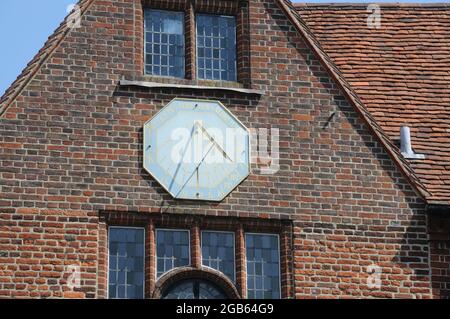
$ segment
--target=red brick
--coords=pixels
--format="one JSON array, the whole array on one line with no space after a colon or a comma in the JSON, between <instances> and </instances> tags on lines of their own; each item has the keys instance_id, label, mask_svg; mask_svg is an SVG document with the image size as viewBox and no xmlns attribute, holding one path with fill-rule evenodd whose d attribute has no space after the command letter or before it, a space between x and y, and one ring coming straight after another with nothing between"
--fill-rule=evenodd
<instances>
[{"instance_id":1,"label":"red brick","mask_svg":"<svg viewBox=\"0 0 450 319\"><path fill-rule=\"evenodd\" d=\"M249 33L238 35L240 85L264 91L263 97L210 90L145 89L119 86L118 79L149 80L143 76L143 38L141 1L114 1L92 6L83 18L81 29L51 43L63 42L55 51L47 45L42 52L53 52L0 120L0 142L11 146L0 149L1 198L8 206L0 208L0 235L1 253L7 253L0 268L0 295L36 298L105 298L107 284L107 225L149 225L163 215L169 225L179 216L190 216L181 225L190 228L195 220L206 223L217 216L224 217L223 228L239 225L251 220L245 231L266 231L267 225L286 220L293 224L292 231L280 231L284 296L300 298L360 298L369 297L392 298L400 296L421 298L444 297L448 275L443 271L448 262L448 232L436 232L434 239L445 244L429 243L426 204L414 190L384 149L377 143L371 131L274 0L251 0L239 17L250 16L249 24L241 27ZM219 100L249 128L280 128L281 170L272 176L260 174L257 166L248 178L221 203L194 203L174 201L142 167L142 125L175 97ZM65 265L81 265L83 292L67 292ZM383 288L372 290L367 286L365 269L373 263L383 270ZM245 261L241 258L236 269L239 291L245 291ZM148 274L155 270L154 255L147 254L148 297L156 283ZM51 75L62 68L62 81L53 81ZM195 77L195 66L187 65L187 74ZM109 32L100 33L98 27L104 28L114 26ZM196 80L184 79L178 83L195 84ZM241 241L238 248L242 258L245 247ZM244 237L244 228L238 228L239 237ZM227 1L219 1L217 7L226 6ZM129 12L129 19L124 19L124 12ZM31 281L29 289L22 285ZM194 251L198 263L199 251ZM157 1L163 6L168 1Z\"/></svg>"}]
</instances>

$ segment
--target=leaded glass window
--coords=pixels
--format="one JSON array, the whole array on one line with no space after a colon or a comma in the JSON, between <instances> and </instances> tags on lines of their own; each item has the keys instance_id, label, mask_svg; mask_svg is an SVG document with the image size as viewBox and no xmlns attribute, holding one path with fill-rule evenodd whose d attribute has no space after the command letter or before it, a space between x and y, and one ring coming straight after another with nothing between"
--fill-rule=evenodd
<instances>
[{"instance_id":1,"label":"leaded glass window","mask_svg":"<svg viewBox=\"0 0 450 319\"><path fill-rule=\"evenodd\" d=\"M203 265L220 271L230 278L230 280L235 281L235 262L234 233L222 232L204 231L202 234L202 261Z\"/></svg>"},{"instance_id":2,"label":"leaded glass window","mask_svg":"<svg viewBox=\"0 0 450 319\"><path fill-rule=\"evenodd\" d=\"M215 15L198 14L196 19L197 31L197 60L198 78L210 80L237 81L236 46L236 21L235 17Z\"/></svg>"},{"instance_id":3,"label":"leaded glass window","mask_svg":"<svg viewBox=\"0 0 450 319\"><path fill-rule=\"evenodd\" d=\"M279 239L277 235L251 234L246 234L247 275L248 298L253 299L279 299L281 295L280 292L280 267L279 244Z\"/></svg>"},{"instance_id":4,"label":"leaded glass window","mask_svg":"<svg viewBox=\"0 0 450 319\"><path fill-rule=\"evenodd\" d=\"M226 294L222 290L212 283L208 281L204 280L193 279L189 279L177 283L172 286L166 291L163 294L162 299L186 299L184 300L193 299L227 299Z\"/></svg>"},{"instance_id":5,"label":"leaded glass window","mask_svg":"<svg viewBox=\"0 0 450 319\"><path fill-rule=\"evenodd\" d=\"M144 296L144 229L140 228L127 228L111 227L109 231L109 298L113 299L117 298L124 299L142 299Z\"/></svg>"},{"instance_id":6,"label":"leaded glass window","mask_svg":"<svg viewBox=\"0 0 450 319\"><path fill-rule=\"evenodd\" d=\"M145 12L145 37L146 41L145 50L145 73L149 75L178 77L183 78L185 75L185 50L184 27L184 12L153 10L147 9Z\"/></svg>"},{"instance_id":7,"label":"leaded glass window","mask_svg":"<svg viewBox=\"0 0 450 319\"><path fill-rule=\"evenodd\" d=\"M157 254L157 277L159 278L167 272L175 268L190 265L190 240L189 231L177 230L157 230L156 234Z\"/></svg>"}]
</instances>

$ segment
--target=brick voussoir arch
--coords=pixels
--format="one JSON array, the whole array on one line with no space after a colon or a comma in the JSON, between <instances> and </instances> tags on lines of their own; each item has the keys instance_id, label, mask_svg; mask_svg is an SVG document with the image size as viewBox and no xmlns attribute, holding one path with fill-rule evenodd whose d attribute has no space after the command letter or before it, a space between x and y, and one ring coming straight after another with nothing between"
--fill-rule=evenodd
<instances>
[{"instance_id":1,"label":"brick voussoir arch","mask_svg":"<svg viewBox=\"0 0 450 319\"><path fill-rule=\"evenodd\" d=\"M242 299L233 282L222 273L211 268L205 267L198 268L188 267L180 267L182 268L177 268L167 273L157 281L152 297L154 299L161 299L164 290L176 283L185 279L197 279L209 281L214 284L219 288L231 299Z\"/></svg>"}]
</instances>

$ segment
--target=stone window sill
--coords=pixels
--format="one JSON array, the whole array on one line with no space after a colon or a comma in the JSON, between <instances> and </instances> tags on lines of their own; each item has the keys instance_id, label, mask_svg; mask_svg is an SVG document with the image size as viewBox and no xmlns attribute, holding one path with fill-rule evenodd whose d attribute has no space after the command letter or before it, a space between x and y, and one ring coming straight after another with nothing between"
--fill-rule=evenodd
<instances>
[{"instance_id":1,"label":"stone window sill","mask_svg":"<svg viewBox=\"0 0 450 319\"><path fill-rule=\"evenodd\" d=\"M255 95L264 95L265 92L258 90L251 89L247 89L242 87L229 85L223 85L223 82L205 81L193 84L181 83L174 83L171 81L158 82L149 80L150 81L144 80L126 80L124 79L119 82L119 86L132 86L148 88L163 88L178 89L201 90L213 90L226 91L246 94Z\"/></svg>"}]
</instances>

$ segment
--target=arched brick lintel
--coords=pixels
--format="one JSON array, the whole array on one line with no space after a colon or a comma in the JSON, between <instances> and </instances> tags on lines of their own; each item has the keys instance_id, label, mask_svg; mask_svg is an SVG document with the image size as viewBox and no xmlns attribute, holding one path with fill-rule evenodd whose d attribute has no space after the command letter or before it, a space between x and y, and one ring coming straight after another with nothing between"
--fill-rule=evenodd
<instances>
[{"instance_id":1,"label":"arched brick lintel","mask_svg":"<svg viewBox=\"0 0 450 319\"><path fill-rule=\"evenodd\" d=\"M159 279L156 284L152 299L160 299L164 290L172 285L177 282L186 279L200 279L209 281L216 285L231 299L242 299L238 292L233 282L222 273L216 270L206 267L197 268L187 267L180 267L182 268L177 268L169 272Z\"/></svg>"}]
</instances>

